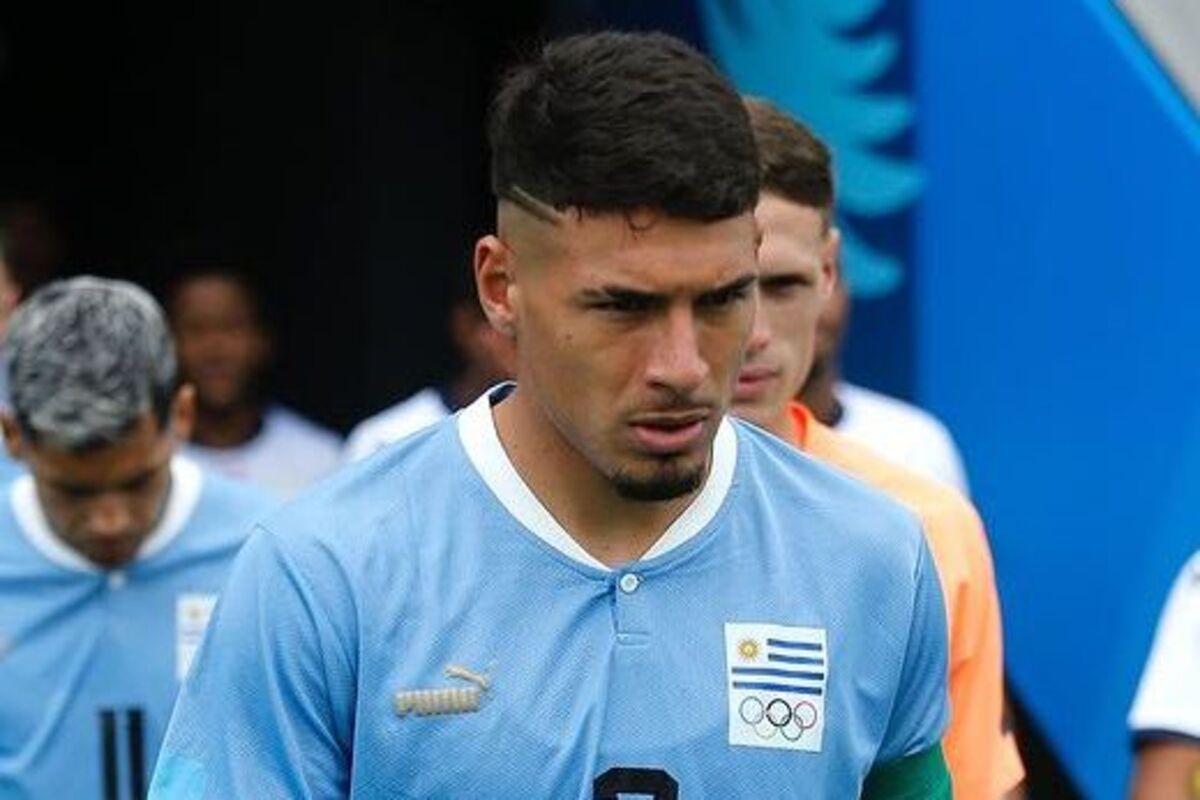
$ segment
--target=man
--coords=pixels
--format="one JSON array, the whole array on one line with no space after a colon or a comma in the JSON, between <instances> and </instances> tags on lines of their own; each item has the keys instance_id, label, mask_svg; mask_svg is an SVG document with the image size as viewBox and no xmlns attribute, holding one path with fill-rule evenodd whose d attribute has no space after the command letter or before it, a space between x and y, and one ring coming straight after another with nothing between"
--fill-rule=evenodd
<instances>
[{"instance_id":1,"label":"man","mask_svg":"<svg viewBox=\"0 0 1200 800\"><path fill-rule=\"evenodd\" d=\"M756 214L763 238L760 250L760 305L734 396L734 412L794 443L814 457L843 470L888 493L913 510L923 521L945 595L950 636L950 689L952 716L944 744L957 798L998 798L1021 781L1022 769L1011 737L1002 733L1003 675L1001 623L990 553L975 509L955 491L897 466L818 422L805 407L791 400L805 380L812 362L819 313L835 282L839 234L833 226L834 188L830 154L825 145L800 123L764 100L747 100L764 176Z\"/></svg>"},{"instance_id":2,"label":"man","mask_svg":"<svg viewBox=\"0 0 1200 800\"><path fill-rule=\"evenodd\" d=\"M40 218L32 212L35 207L15 205L0 211L0 365L6 358L6 333L13 314L23 297L50 279L50 270L54 268L54 258L59 251L53 244L57 239L50 239L50 245L40 249L30 248L30 243L38 240L32 233L42 229L42 237L51 237L54 229L31 227L30 222ZM0 452L0 484L21 474L20 464ZM0 410L8 408L8 391L6 371L0 366Z\"/></svg>"},{"instance_id":3,"label":"man","mask_svg":"<svg viewBox=\"0 0 1200 800\"><path fill-rule=\"evenodd\" d=\"M1182 570L1172 589L1161 616L1155 638L1130 716L1137 754L1133 794L1134 800L1193 800L1200 797L1200 552Z\"/></svg>"},{"instance_id":4,"label":"man","mask_svg":"<svg viewBox=\"0 0 1200 800\"><path fill-rule=\"evenodd\" d=\"M939 744L945 720L945 634L941 595L918 524L907 512L862 486L799 456L790 446L724 417L755 312L757 169L753 136L739 96L706 58L664 35L606 33L560 40L508 76L494 104L489 128L499 229L475 246L478 295L492 324L516 341L517 382L482 397L451 420L410 437L269 520L244 550L172 721L152 797L605 798L950 797Z\"/></svg>"},{"instance_id":5,"label":"man","mask_svg":"<svg viewBox=\"0 0 1200 800\"><path fill-rule=\"evenodd\" d=\"M848 287L839 275L823 308L819 320L815 355L808 379L798 397L822 424L833 427L839 433L866 446L889 460L968 494L968 483L961 457L950 433L940 421L926 411L900 400L841 380L840 351L849 316L850 302Z\"/></svg>"},{"instance_id":6,"label":"man","mask_svg":"<svg viewBox=\"0 0 1200 800\"><path fill-rule=\"evenodd\" d=\"M272 343L264 321L258 295L247 278L236 270L220 267L204 267L188 270L175 284L169 296L168 307L177 344L183 377L196 387L196 419L187 453L203 466L261 487L285 498L332 472L340 462L341 438L284 406L267 402L263 395L263 377L271 356Z\"/></svg>"},{"instance_id":7,"label":"man","mask_svg":"<svg viewBox=\"0 0 1200 800\"><path fill-rule=\"evenodd\" d=\"M451 310L449 324L451 337L460 362L455 373L446 386L428 387L358 424L348 437L344 455L346 461L356 461L370 455L383 446L399 440L440 420L449 414L467 405L486 389L513 376L513 344L491 325L482 311L472 281L469 287L461 288Z\"/></svg>"},{"instance_id":8,"label":"man","mask_svg":"<svg viewBox=\"0 0 1200 800\"><path fill-rule=\"evenodd\" d=\"M258 493L203 475L195 465L172 455L192 422L192 389L177 388L175 362L167 327L157 306L145 292L124 282L79 278L47 285L21 304L9 332L11 411L2 418L7 449L29 469L7 489L0 510L0 798L135 798L143 795L179 684L202 635L211 608L250 518L265 507Z\"/></svg>"}]
</instances>

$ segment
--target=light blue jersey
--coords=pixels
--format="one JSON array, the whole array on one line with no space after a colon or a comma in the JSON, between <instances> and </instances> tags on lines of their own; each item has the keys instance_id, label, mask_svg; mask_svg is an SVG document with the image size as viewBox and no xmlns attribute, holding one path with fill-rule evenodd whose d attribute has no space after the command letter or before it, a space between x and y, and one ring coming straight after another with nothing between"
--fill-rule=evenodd
<instances>
[{"instance_id":1,"label":"light blue jersey","mask_svg":"<svg viewBox=\"0 0 1200 800\"><path fill-rule=\"evenodd\" d=\"M947 719L945 613L936 576L917 521L890 501L747 425L725 421L714 443L711 472L701 493L642 560L608 570L576 545L522 481L499 442L490 409L502 389L448 420L390 447L270 518L240 555L204 646L180 696L151 790L152 798L503 798L854 798L871 768L934 749Z\"/></svg>"},{"instance_id":2,"label":"light blue jersey","mask_svg":"<svg viewBox=\"0 0 1200 800\"><path fill-rule=\"evenodd\" d=\"M253 519L269 509L264 495L203 473L192 463L177 457L172 464L172 486L161 520L132 563L117 571L102 571L60 541L51 530L40 506L32 477L24 476L7 486L0 505L0 797L4 799L132 800L143 796L180 682L198 646L217 593Z\"/></svg>"}]
</instances>

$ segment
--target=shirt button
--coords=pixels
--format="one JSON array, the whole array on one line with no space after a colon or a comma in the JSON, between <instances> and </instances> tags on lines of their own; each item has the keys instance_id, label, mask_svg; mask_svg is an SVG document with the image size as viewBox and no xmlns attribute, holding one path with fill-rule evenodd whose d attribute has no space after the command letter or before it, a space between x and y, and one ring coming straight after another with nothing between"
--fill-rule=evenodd
<instances>
[{"instance_id":1,"label":"shirt button","mask_svg":"<svg viewBox=\"0 0 1200 800\"><path fill-rule=\"evenodd\" d=\"M620 578L619 583L620 589L627 594L631 594L637 590L641 582L639 576L633 573L626 573Z\"/></svg>"},{"instance_id":2,"label":"shirt button","mask_svg":"<svg viewBox=\"0 0 1200 800\"><path fill-rule=\"evenodd\" d=\"M123 588L126 584L126 576L124 572L120 571L111 571L108 576L108 585L111 590L118 590Z\"/></svg>"}]
</instances>

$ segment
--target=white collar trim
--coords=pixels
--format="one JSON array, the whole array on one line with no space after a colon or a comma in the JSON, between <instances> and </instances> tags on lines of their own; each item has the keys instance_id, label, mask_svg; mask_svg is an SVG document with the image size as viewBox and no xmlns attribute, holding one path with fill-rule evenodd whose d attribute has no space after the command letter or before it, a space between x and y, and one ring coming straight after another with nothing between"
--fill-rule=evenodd
<instances>
[{"instance_id":1,"label":"white collar trim","mask_svg":"<svg viewBox=\"0 0 1200 800\"><path fill-rule=\"evenodd\" d=\"M568 557L587 566L607 572L612 570L582 548L554 517L522 479L503 447L496 428L492 408L493 388L460 412L457 424L460 441L477 472L494 495L514 518L546 543ZM714 440L710 469L704 486L692 502L640 559L645 560L660 556L686 543L700 533L717 514L732 485L737 458L737 434L726 417L721 422Z\"/></svg>"},{"instance_id":2,"label":"white collar trim","mask_svg":"<svg viewBox=\"0 0 1200 800\"><path fill-rule=\"evenodd\" d=\"M67 569L90 573L98 573L104 570L64 543L54 532L45 515L37 495L33 477L27 473L14 480L10 493L10 501L19 529L32 546L52 562ZM177 455L172 458L170 493L157 527L144 541L134 561L147 559L164 549L177 538L198 503L203 483L203 474L194 462Z\"/></svg>"}]
</instances>

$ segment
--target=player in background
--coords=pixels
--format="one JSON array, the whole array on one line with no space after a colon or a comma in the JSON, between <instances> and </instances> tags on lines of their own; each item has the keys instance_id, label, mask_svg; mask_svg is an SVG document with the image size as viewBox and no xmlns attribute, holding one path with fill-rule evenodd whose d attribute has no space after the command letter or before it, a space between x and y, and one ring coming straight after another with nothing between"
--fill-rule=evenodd
<instances>
[{"instance_id":1,"label":"player in background","mask_svg":"<svg viewBox=\"0 0 1200 800\"><path fill-rule=\"evenodd\" d=\"M1174 584L1160 618L1152 649L1145 667L1129 719L1136 750L1136 763L1132 796L1136 800L1193 800L1200 797L1200 553L1196 553L1184 567Z\"/></svg>"},{"instance_id":2,"label":"player in background","mask_svg":"<svg viewBox=\"0 0 1200 800\"><path fill-rule=\"evenodd\" d=\"M242 552L172 720L150 795L155 798L287 797L292 798L691 798L943 798L951 795L940 744L947 714L945 616L937 580L918 522L897 504L725 414L754 318L757 233L753 216L759 178L754 140L740 96L708 60L682 42L660 34L604 33L555 41L508 75L492 107L489 129L498 230L476 244L474 275L491 324L516 342L516 378L450 418L351 468L265 522Z\"/></svg>"},{"instance_id":3,"label":"player in background","mask_svg":"<svg viewBox=\"0 0 1200 800\"><path fill-rule=\"evenodd\" d=\"M211 266L188 269L172 286L166 303L177 345L182 376L196 389L196 418L186 452L201 465L237 479L248 481L281 497L290 496L333 471L340 461L341 437L280 404L271 402L265 397L263 384L273 345L258 294L247 276L231 268Z\"/></svg>"},{"instance_id":4,"label":"player in background","mask_svg":"<svg viewBox=\"0 0 1200 800\"><path fill-rule=\"evenodd\" d=\"M990 553L977 513L959 493L898 466L819 422L806 407L792 400L810 372L820 310L834 287L840 235L833 225L834 185L830 150L802 124L765 100L747 100L763 172L763 184L756 214L763 238L760 250L759 308L734 396L734 412L800 447L803 451L878 488L912 509L922 520L942 583L949 625L951 721L944 744L957 798L971 800L1000 797L1020 783L1024 773L1011 735L1002 732L1003 678L1001 618Z\"/></svg>"},{"instance_id":5,"label":"player in background","mask_svg":"<svg viewBox=\"0 0 1200 800\"><path fill-rule=\"evenodd\" d=\"M470 403L487 389L513 376L513 343L491 325L482 311L473 281L460 279L449 317L449 330L458 359L453 376L443 385L428 387L361 422L349 433L343 457L348 461L357 461L373 453L380 448L428 426ZM469 272L463 268L462 273L469 276Z\"/></svg>"},{"instance_id":6,"label":"player in background","mask_svg":"<svg viewBox=\"0 0 1200 800\"><path fill-rule=\"evenodd\" d=\"M23 298L52 278L61 253L61 243L48 218L35 203L18 204L0 207L0 365L5 362L7 329L17 307ZM6 452L0 452L0 484L21 474L21 465L9 457ZM9 407L6 370L0 367L0 411Z\"/></svg>"},{"instance_id":7,"label":"player in background","mask_svg":"<svg viewBox=\"0 0 1200 800\"><path fill-rule=\"evenodd\" d=\"M842 342L848 326L851 303L849 288L841 275L837 275L829 298L825 301L819 318L813 365L803 389L797 396L821 423L834 429L840 434L860 443L893 462L969 494L968 481L960 454L948 429L933 415L909 403L842 380L840 363ZM840 272L840 262L833 268Z\"/></svg>"},{"instance_id":8,"label":"player in background","mask_svg":"<svg viewBox=\"0 0 1200 800\"><path fill-rule=\"evenodd\" d=\"M174 454L192 422L192 389L178 384L170 336L160 310L148 294L131 284L85 277L48 284L20 305L8 333L11 410L2 417L7 448L29 471L5 488L0 510L0 798L142 798L177 690L250 518L265 510L266 500L255 491L201 473L197 466Z\"/></svg>"}]
</instances>

